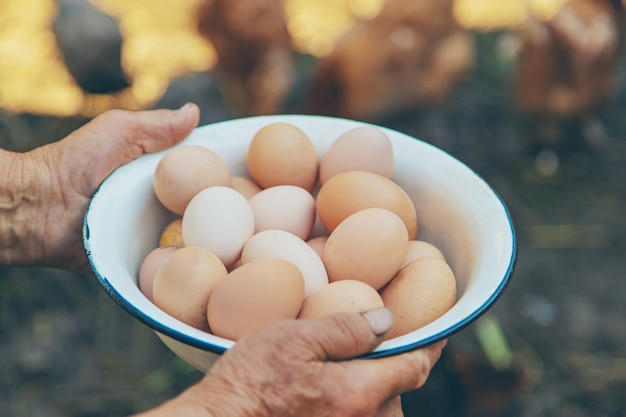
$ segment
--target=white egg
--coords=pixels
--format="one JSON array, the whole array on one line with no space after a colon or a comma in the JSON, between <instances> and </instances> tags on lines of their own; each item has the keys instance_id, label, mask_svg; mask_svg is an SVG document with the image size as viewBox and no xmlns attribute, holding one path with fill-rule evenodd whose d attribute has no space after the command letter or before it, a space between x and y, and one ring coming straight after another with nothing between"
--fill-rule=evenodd
<instances>
[{"instance_id":1,"label":"white egg","mask_svg":"<svg viewBox=\"0 0 626 417\"><path fill-rule=\"evenodd\" d=\"M182 218L182 235L185 246L195 246L202 247L211 251L228 267L237 261L244 245L254 232L254 216L251 206L243 195L231 188L223 186L214 186L205 189L194 196L187 206Z\"/></svg>"},{"instance_id":2,"label":"white egg","mask_svg":"<svg viewBox=\"0 0 626 417\"><path fill-rule=\"evenodd\" d=\"M262 259L281 259L289 261L296 265L300 270L305 281L305 297L325 287L329 282L325 267L320 257L311 246L294 234L280 230L266 230L256 234L249 239L242 250L241 257L242 264Z\"/></svg>"}]
</instances>

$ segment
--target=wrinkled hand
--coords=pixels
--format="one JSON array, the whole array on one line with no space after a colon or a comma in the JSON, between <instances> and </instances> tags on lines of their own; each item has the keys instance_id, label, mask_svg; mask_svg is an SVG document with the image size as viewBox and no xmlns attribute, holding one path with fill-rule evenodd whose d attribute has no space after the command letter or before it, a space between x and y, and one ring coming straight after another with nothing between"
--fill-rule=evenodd
<instances>
[{"instance_id":1,"label":"wrinkled hand","mask_svg":"<svg viewBox=\"0 0 626 417\"><path fill-rule=\"evenodd\" d=\"M399 395L389 399L381 405L376 414L375 417L403 417L404 415L401 402L401 398Z\"/></svg>"},{"instance_id":2,"label":"wrinkled hand","mask_svg":"<svg viewBox=\"0 0 626 417\"><path fill-rule=\"evenodd\" d=\"M8 152L2 155L1 173L6 173L0 192L0 228L6 232L0 243L0 263L7 265L33 265L57 267L82 272L87 271L87 261L82 244L82 225L85 212L91 197L102 181L118 167L146 153L162 150L184 139L198 123L199 111L195 105L189 104L176 111L168 110L156 110L140 112L130 112L118 110L106 112L58 142L52 143L23 154L11 154L9 159Z\"/></svg>"},{"instance_id":3,"label":"wrinkled hand","mask_svg":"<svg viewBox=\"0 0 626 417\"><path fill-rule=\"evenodd\" d=\"M402 416L399 394L422 387L446 343L440 342L416 351L380 359L350 359L369 352L382 341L381 336L392 327L392 316L387 309L382 308L362 314L339 314L316 320L301 320L277 322L243 338L217 361L200 383L192 387L177 398L146 415L151 417L181 415L182 409L186 415L220 417L286 417L329 416L380 417Z\"/></svg>"}]
</instances>

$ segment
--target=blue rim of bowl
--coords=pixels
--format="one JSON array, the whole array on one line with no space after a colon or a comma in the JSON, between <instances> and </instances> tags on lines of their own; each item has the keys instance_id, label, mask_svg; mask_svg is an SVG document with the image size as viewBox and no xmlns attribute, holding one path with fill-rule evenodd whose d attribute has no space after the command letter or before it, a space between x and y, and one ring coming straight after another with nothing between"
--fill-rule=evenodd
<instances>
[{"instance_id":1,"label":"blue rim of bowl","mask_svg":"<svg viewBox=\"0 0 626 417\"><path fill-rule=\"evenodd\" d=\"M481 306L466 317L443 331L438 332L428 337L401 346L371 351L358 357L364 359L373 359L397 355L418 349L445 339L465 328L473 323L491 308L502 295L509 284L516 264L518 251L516 234L511 215L506 205L501 197L483 177L456 157L429 143L421 141L426 144L444 153L466 167L485 184L498 200L506 216L511 231L511 254L507 268L497 288ZM219 346L181 332L154 319L137 308L109 283L108 278L100 274L94 264L91 253L89 239L90 235L88 218L93 200L99 192L100 186L94 193L85 213L83 225L83 243L85 252L92 271L103 288L114 301L130 314L153 330L163 334L187 345L216 354L220 355L230 348L229 346ZM212 125L232 122L236 120L256 118L263 116L254 116L246 118L234 119L211 123ZM279 117L287 117L291 116L302 117L307 115L275 115ZM415 140L420 140L398 131L394 131ZM333 117L327 117L339 121L348 119ZM231 344L236 343L229 340ZM388 130L394 129L384 128Z\"/></svg>"},{"instance_id":2,"label":"blue rim of bowl","mask_svg":"<svg viewBox=\"0 0 626 417\"><path fill-rule=\"evenodd\" d=\"M511 215L506 205L499 194L478 174L473 169L472 172L486 184L499 201L507 218L511 233L511 254L507 268L497 288L483 304L471 314L464 319L451 326L444 331L437 332L431 336L412 343L393 348L386 349L378 351L373 351L361 356L363 358L368 358L373 359L396 355L404 353L418 349L445 339L465 328L473 323L491 308L502 295L509 284L516 264L518 251L516 234ZM462 163L462 162L450 154L450 156Z\"/></svg>"}]
</instances>

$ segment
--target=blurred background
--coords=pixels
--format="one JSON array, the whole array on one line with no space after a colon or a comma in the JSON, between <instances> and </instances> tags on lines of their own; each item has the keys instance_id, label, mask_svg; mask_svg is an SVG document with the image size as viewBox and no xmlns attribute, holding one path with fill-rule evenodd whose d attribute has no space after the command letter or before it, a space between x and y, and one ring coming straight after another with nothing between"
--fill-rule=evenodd
<instances>
[{"instance_id":1,"label":"blurred background","mask_svg":"<svg viewBox=\"0 0 626 417\"><path fill-rule=\"evenodd\" d=\"M22 152L59 139L107 109L175 108L191 100L202 108L201 124L248 115L279 113L327 114L373 122L411 134L451 153L484 177L501 196L511 211L518 237L518 261L510 285L495 306L476 322L453 337L424 389L403 396L406 415L439 417L626 416L626 287L624 274L626 191L626 71L624 60L624 3L618 0L181 0L0 0L0 147ZM0 268L0 408L3 416L123 416L150 408L179 393L203 376L172 355L148 328L132 318L107 296L93 277L39 268Z\"/></svg>"}]
</instances>

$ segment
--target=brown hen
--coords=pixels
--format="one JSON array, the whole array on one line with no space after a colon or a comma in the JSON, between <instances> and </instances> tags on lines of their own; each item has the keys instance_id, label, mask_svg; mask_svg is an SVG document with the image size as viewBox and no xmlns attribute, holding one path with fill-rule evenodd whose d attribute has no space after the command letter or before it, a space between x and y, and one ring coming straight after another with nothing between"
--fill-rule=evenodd
<instances>
[{"instance_id":1,"label":"brown hen","mask_svg":"<svg viewBox=\"0 0 626 417\"><path fill-rule=\"evenodd\" d=\"M454 86L471 68L474 56L472 37L455 22L452 12L453 0L388 0L379 14L371 20L358 23L338 42L333 52L322 60L312 76L312 85L306 112L374 121L399 111L438 104L445 100Z\"/></svg>"},{"instance_id":2,"label":"brown hen","mask_svg":"<svg viewBox=\"0 0 626 417\"><path fill-rule=\"evenodd\" d=\"M623 6L621 0L571 0L562 7L554 17L544 22L532 18L521 31L521 50L514 82L517 102L524 111L549 117L564 118L574 117L585 114L591 109L610 100L614 91L622 36L623 16Z\"/></svg>"},{"instance_id":3,"label":"brown hen","mask_svg":"<svg viewBox=\"0 0 626 417\"><path fill-rule=\"evenodd\" d=\"M203 0L197 11L198 29L200 34L212 43L218 55L217 70L221 78L220 84L225 91L224 96L230 100L235 112L242 115L256 115L273 113L277 111L288 93L293 79L293 53L290 34L287 29L283 0Z\"/></svg>"}]
</instances>

